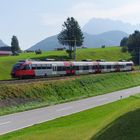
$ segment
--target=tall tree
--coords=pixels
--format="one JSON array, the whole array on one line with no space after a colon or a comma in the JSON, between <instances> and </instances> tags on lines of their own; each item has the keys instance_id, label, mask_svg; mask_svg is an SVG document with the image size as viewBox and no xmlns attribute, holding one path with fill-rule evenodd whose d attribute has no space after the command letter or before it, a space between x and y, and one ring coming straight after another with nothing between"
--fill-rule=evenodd
<instances>
[{"instance_id":1,"label":"tall tree","mask_svg":"<svg viewBox=\"0 0 140 140\"><path fill-rule=\"evenodd\" d=\"M69 53L69 57L72 58L72 52L75 51L75 58L76 56L76 46L78 47L82 45L84 40L83 34L79 25L77 21L72 17L71 18L67 18L67 19L62 26L62 30L59 34L57 38L58 38L59 43L66 46L69 46L69 49L66 51Z\"/></svg>"},{"instance_id":2,"label":"tall tree","mask_svg":"<svg viewBox=\"0 0 140 140\"><path fill-rule=\"evenodd\" d=\"M120 45L122 47L127 46L128 38L129 37L125 37L121 40Z\"/></svg>"},{"instance_id":3,"label":"tall tree","mask_svg":"<svg viewBox=\"0 0 140 140\"><path fill-rule=\"evenodd\" d=\"M140 64L140 32L139 31L135 31L134 33L129 36L127 43L128 51L132 54L133 58L133 60L135 63Z\"/></svg>"},{"instance_id":4,"label":"tall tree","mask_svg":"<svg viewBox=\"0 0 140 140\"><path fill-rule=\"evenodd\" d=\"M12 36L11 43L11 49L13 53L13 54L17 52L21 51L18 40L16 36Z\"/></svg>"}]
</instances>

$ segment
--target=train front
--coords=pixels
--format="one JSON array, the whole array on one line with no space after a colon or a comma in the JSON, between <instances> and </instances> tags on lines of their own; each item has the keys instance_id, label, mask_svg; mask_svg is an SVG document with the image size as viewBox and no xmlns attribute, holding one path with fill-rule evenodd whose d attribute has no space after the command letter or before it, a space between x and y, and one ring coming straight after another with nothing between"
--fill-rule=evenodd
<instances>
[{"instance_id":1,"label":"train front","mask_svg":"<svg viewBox=\"0 0 140 140\"><path fill-rule=\"evenodd\" d=\"M22 67L25 62L26 61L20 61L16 63L13 67L11 73L11 77L14 78L19 78L21 77L17 74L18 72L19 71L20 71Z\"/></svg>"}]
</instances>

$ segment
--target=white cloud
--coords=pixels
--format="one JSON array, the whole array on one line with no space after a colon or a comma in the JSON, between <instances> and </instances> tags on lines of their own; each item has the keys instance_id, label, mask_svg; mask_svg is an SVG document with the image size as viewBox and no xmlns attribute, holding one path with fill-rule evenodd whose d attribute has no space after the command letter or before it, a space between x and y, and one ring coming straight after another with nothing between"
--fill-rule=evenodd
<instances>
[{"instance_id":1,"label":"white cloud","mask_svg":"<svg viewBox=\"0 0 140 140\"><path fill-rule=\"evenodd\" d=\"M140 1L134 0L136 1L130 2L128 0L128 2L124 4L120 4L120 5L114 8L113 9L110 5L110 8L106 7L106 4L105 6L101 4L100 5L93 2L86 2L80 3L76 5L72 8L70 13L79 20L82 25L83 25L90 19L94 17L103 18L117 19L124 20L129 22L134 23L140 22L140 15L139 17L140 9Z\"/></svg>"},{"instance_id":2,"label":"white cloud","mask_svg":"<svg viewBox=\"0 0 140 140\"><path fill-rule=\"evenodd\" d=\"M64 20L64 16L56 14L47 14L45 13L41 15L41 21L43 25L50 25L48 26L52 25L52 26L60 23Z\"/></svg>"},{"instance_id":3,"label":"white cloud","mask_svg":"<svg viewBox=\"0 0 140 140\"><path fill-rule=\"evenodd\" d=\"M101 2L101 0L100 1L100 3L94 0L89 0L81 2L79 1L79 2L71 7L70 7L66 10L65 8L65 12L60 11L60 13L54 13L56 12L49 13L45 13L41 14L41 18L42 24L48 28L49 28L49 34L53 34L58 33L61 29L63 23L67 18L68 16L72 16L76 18L81 26L82 26L87 23L90 19L94 17L99 18L109 18L111 19L120 20L132 23L140 23L140 17L139 12L140 14L140 1L136 0L131 1L126 1L124 0L122 4L122 2L118 0L118 4L114 6L112 6L113 2L109 3Z\"/></svg>"}]
</instances>

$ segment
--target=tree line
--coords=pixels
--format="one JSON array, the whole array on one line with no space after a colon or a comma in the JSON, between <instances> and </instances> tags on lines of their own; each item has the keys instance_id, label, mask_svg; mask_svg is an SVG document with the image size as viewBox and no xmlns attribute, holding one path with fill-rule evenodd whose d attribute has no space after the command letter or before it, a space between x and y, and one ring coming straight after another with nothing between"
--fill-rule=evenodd
<instances>
[{"instance_id":1,"label":"tree line","mask_svg":"<svg viewBox=\"0 0 140 140\"><path fill-rule=\"evenodd\" d=\"M122 47L122 51L124 52L128 52L127 51L131 53L132 57L132 59L136 64L140 64L140 32L138 31L136 31L128 37L125 37L121 40L120 45Z\"/></svg>"}]
</instances>

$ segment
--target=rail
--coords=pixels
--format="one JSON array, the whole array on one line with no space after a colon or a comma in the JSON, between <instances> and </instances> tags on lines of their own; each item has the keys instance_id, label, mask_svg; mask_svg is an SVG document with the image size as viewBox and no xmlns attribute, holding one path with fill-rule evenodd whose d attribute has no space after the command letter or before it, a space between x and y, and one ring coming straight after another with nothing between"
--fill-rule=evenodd
<instances>
[{"instance_id":1,"label":"rail","mask_svg":"<svg viewBox=\"0 0 140 140\"><path fill-rule=\"evenodd\" d=\"M94 75L96 74L82 74L82 75L78 75L66 76L60 76L54 77L40 78L26 79L19 80L17 79L4 80L0 80L0 85L17 84L31 83L40 82L45 81L43 82L48 81L56 80L71 79L80 77L83 75ZM140 72L139 70L134 70L136 71L127 71L129 72L124 71L127 73L136 73ZM104 73L99 73L102 74L106 74Z\"/></svg>"}]
</instances>

